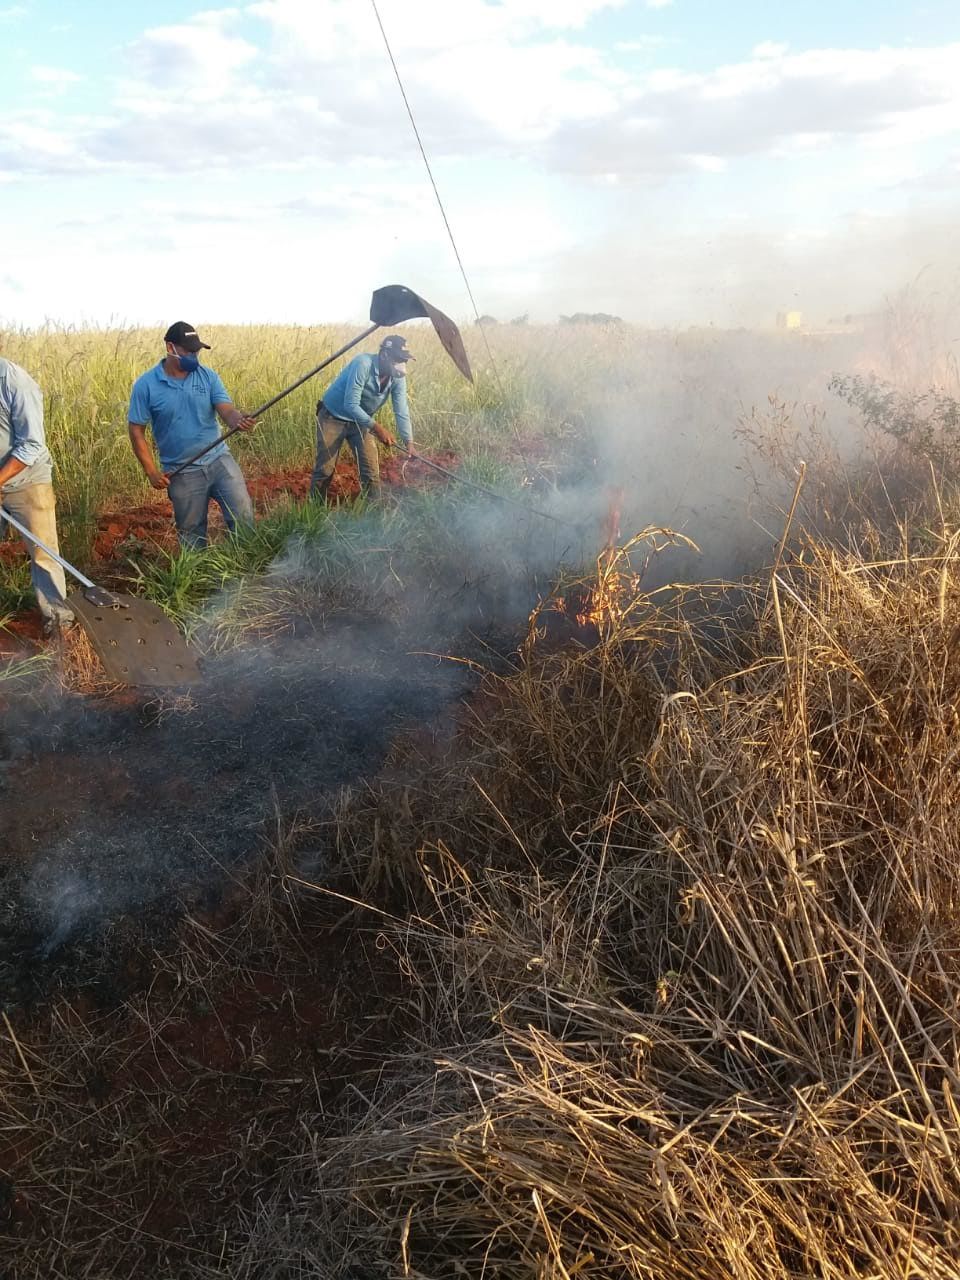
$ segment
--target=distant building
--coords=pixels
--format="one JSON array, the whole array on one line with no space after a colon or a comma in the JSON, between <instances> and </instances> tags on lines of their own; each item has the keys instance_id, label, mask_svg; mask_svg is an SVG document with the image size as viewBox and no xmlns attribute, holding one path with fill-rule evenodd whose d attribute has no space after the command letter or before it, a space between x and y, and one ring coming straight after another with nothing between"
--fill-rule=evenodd
<instances>
[{"instance_id":1,"label":"distant building","mask_svg":"<svg viewBox=\"0 0 960 1280\"><path fill-rule=\"evenodd\" d=\"M799 331L802 327L802 312L795 310L777 312L776 321L776 328L794 331Z\"/></svg>"}]
</instances>

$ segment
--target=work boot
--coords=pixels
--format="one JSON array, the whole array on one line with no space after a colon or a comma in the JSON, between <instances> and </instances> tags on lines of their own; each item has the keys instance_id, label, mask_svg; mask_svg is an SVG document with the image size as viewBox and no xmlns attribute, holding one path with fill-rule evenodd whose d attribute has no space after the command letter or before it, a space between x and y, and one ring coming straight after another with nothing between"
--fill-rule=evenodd
<instances>
[{"instance_id":1,"label":"work boot","mask_svg":"<svg viewBox=\"0 0 960 1280\"><path fill-rule=\"evenodd\" d=\"M73 615L61 615L57 614L45 618L42 627L42 635L45 640L55 643L60 642L69 631L75 626L76 620Z\"/></svg>"}]
</instances>

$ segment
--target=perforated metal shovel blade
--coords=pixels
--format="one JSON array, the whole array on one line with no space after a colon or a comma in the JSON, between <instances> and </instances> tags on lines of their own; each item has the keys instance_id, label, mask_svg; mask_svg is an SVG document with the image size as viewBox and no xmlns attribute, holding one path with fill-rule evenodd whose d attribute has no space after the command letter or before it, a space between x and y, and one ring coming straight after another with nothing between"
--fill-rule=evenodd
<instances>
[{"instance_id":1,"label":"perforated metal shovel blade","mask_svg":"<svg viewBox=\"0 0 960 1280\"><path fill-rule=\"evenodd\" d=\"M173 687L195 683L201 678L196 656L172 621L153 603L136 597L117 595L111 597L117 604L113 606L93 603L83 591L76 591L67 598L69 604L88 637L109 678L125 684L158 687Z\"/></svg>"}]
</instances>

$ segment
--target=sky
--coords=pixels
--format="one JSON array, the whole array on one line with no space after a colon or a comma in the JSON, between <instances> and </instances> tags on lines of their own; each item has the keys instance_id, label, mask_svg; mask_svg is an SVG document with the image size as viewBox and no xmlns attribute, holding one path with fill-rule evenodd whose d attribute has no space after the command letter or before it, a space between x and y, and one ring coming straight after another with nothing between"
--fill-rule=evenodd
<instances>
[{"instance_id":1,"label":"sky","mask_svg":"<svg viewBox=\"0 0 960 1280\"><path fill-rule=\"evenodd\" d=\"M772 327L777 312L796 308L813 324L872 309L918 275L936 285L956 277L960 254L960 15L955 1L821 0L782 6L750 0L376 0L478 310L501 320L555 321L560 314L604 311L647 326ZM371 0L264 0L215 9L189 0L66 7L61 0L0 0L0 322L8 325L266 322L363 321L373 288L403 282L461 321L473 317L472 304L401 97Z\"/></svg>"}]
</instances>

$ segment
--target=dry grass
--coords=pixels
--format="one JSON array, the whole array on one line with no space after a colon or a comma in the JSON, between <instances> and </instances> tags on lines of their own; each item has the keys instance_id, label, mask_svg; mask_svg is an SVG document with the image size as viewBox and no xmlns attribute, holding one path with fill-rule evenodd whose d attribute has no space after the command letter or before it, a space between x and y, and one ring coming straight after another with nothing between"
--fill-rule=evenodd
<instances>
[{"instance_id":1,"label":"dry grass","mask_svg":"<svg viewBox=\"0 0 960 1280\"><path fill-rule=\"evenodd\" d=\"M247 875L229 877L224 899L216 907L184 900L176 936L165 939L128 921L107 929L100 941L103 963L80 956L96 979L0 1021L0 1236L4 1261L18 1278L234 1275L222 1266L248 1214L257 1218L284 1161L300 1146L300 1119L329 1105L348 1083L375 1071L390 1005L381 995L377 1008L360 1010L355 992L372 993L393 974L364 935L356 933L348 958L327 940L335 915L313 900L299 901L290 875L292 848L310 837L309 828L279 826L262 862Z\"/></svg>"},{"instance_id":2,"label":"dry grass","mask_svg":"<svg viewBox=\"0 0 960 1280\"><path fill-rule=\"evenodd\" d=\"M722 591L646 596L632 556L605 558L589 590L570 584L565 632L540 609L513 673L493 678L447 722L411 736L375 783L347 797L327 824L277 828L269 857L233 888L230 910L202 917L190 903L179 945L154 951L135 991L106 1012L69 1000L0 1028L8 1251L20 1277L153 1275L204 1278L539 1276L546 1280L896 1280L957 1277L960 1251L960 824L958 755L960 536L945 528L898 536L902 553L870 559L809 540L774 575L740 591L737 613L722 614ZM372 1024L387 1028L362 1060L354 1045Z\"/></svg>"},{"instance_id":3,"label":"dry grass","mask_svg":"<svg viewBox=\"0 0 960 1280\"><path fill-rule=\"evenodd\" d=\"M417 845L432 908L394 937L406 971L423 993L425 1082L350 1138L356 1191L393 1244L392 1259L406 1274L583 1277L956 1277L960 1252L960 1095L957 758L956 539L947 531L921 554L874 565L814 544L778 583L780 618L762 587L753 598L754 629L717 638L709 651L686 635L665 679L641 633L624 620L593 652L536 660L492 693L500 708L470 740L470 779L434 770L428 779L433 831L444 825L444 840ZM418 842L417 799L407 784L408 840Z\"/></svg>"}]
</instances>

